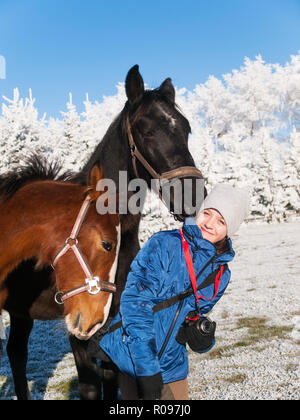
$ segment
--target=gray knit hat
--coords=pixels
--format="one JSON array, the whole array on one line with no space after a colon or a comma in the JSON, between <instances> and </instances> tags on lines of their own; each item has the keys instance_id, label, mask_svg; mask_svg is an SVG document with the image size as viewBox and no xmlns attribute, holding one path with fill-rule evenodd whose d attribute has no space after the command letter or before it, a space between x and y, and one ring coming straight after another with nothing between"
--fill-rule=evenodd
<instances>
[{"instance_id":1,"label":"gray knit hat","mask_svg":"<svg viewBox=\"0 0 300 420\"><path fill-rule=\"evenodd\" d=\"M232 186L228 184L217 184L207 196L204 201L201 207L200 212L206 209L211 208L216 209L224 217L227 227L227 234L230 238L235 233L249 214L250 203L249 198L249 194L246 189L238 188Z\"/></svg>"}]
</instances>

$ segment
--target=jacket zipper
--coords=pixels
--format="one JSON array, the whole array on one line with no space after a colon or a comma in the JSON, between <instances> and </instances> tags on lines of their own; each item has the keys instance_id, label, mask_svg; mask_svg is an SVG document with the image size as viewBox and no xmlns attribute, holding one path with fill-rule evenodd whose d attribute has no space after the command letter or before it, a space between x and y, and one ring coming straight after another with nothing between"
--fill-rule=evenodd
<instances>
[{"instance_id":1,"label":"jacket zipper","mask_svg":"<svg viewBox=\"0 0 300 420\"><path fill-rule=\"evenodd\" d=\"M174 329L181 310L184 302L184 300L181 300L179 304L176 312L170 327L163 344L158 354L158 359L160 360L163 354L171 336Z\"/></svg>"}]
</instances>

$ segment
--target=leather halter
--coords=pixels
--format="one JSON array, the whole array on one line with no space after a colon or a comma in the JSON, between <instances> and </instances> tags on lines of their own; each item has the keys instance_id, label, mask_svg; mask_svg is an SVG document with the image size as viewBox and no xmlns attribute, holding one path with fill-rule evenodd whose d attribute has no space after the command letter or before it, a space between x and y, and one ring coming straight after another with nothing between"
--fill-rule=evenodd
<instances>
[{"instance_id":1,"label":"leather halter","mask_svg":"<svg viewBox=\"0 0 300 420\"><path fill-rule=\"evenodd\" d=\"M92 295L97 295L100 291L112 293L116 292L116 286L113 284L103 280L100 280L98 276L94 276L78 245L78 240L77 238L91 204L91 200L90 196L87 196L82 205L70 235L66 240L64 246L55 257L52 264L54 270L57 262L60 258L70 250L73 251L86 276L85 285L73 289L67 292L57 292L54 299L59 304L63 304L68 299L81 293L86 292Z\"/></svg>"},{"instance_id":2,"label":"leather halter","mask_svg":"<svg viewBox=\"0 0 300 420\"><path fill-rule=\"evenodd\" d=\"M183 178L187 176L192 176L197 178L204 179L200 170L192 166L187 166L181 167L168 171L161 173L156 172L154 169L147 161L138 149L134 141L130 123L128 115L127 117L127 132L132 159L132 163L134 171L136 177L139 178L136 159L138 159L145 169L149 172L153 179L159 180L160 184L164 181L167 181L176 178ZM160 199L161 197L161 186L160 188Z\"/></svg>"}]
</instances>

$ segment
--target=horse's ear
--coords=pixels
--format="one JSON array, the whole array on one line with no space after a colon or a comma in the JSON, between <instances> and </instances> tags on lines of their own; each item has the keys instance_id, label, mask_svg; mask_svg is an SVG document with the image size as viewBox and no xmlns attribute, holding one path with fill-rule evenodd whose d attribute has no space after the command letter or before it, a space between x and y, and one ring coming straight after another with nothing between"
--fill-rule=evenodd
<instances>
[{"instance_id":1,"label":"horse's ear","mask_svg":"<svg viewBox=\"0 0 300 420\"><path fill-rule=\"evenodd\" d=\"M159 88L159 91L165 96L173 103L175 102L175 90L171 80L171 78L167 78L161 85Z\"/></svg>"},{"instance_id":2,"label":"horse's ear","mask_svg":"<svg viewBox=\"0 0 300 420\"><path fill-rule=\"evenodd\" d=\"M132 105L136 104L141 100L145 90L144 87L144 82L142 77L139 72L139 66L135 64L129 71L126 78L125 85L126 93L129 103Z\"/></svg>"},{"instance_id":3,"label":"horse's ear","mask_svg":"<svg viewBox=\"0 0 300 420\"><path fill-rule=\"evenodd\" d=\"M104 178L103 171L103 169L97 164L95 164L90 171L88 177L88 190L90 197L91 195L92 200L96 200L99 195L99 193L97 190L97 186L98 182Z\"/></svg>"}]
</instances>

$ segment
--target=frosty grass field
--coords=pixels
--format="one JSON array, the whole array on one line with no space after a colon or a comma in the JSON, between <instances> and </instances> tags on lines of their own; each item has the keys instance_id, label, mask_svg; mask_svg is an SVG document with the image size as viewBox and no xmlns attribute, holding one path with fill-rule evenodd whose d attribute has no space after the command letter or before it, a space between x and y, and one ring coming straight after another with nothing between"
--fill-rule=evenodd
<instances>
[{"instance_id":1,"label":"frosty grass field","mask_svg":"<svg viewBox=\"0 0 300 420\"><path fill-rule=\"evenodd\" d=\"M232 279L225 295L216 306L210 316L218 322L217 333L217 344L211 352L204 355L190 354L190 396L192 400L213 399L265 399L300 399L300 370L299 366L300 346L300 257L300 220L288 223L267 225L263 224L249 225L242 227L238 236L233 239L237 257L231 265ZM76 369L62 320L57 322L36 322L31 337L29 347L28 378L33 400L78 400ZM14 399L13 383L6 353L0 364L0 400ZM4 320L9 332L9 316L4 312Z\"/></svg>"}]
</instances>

